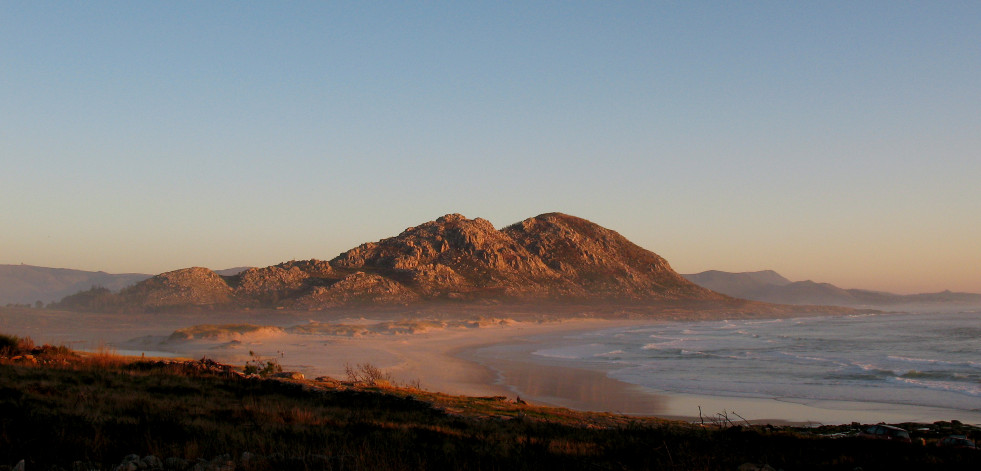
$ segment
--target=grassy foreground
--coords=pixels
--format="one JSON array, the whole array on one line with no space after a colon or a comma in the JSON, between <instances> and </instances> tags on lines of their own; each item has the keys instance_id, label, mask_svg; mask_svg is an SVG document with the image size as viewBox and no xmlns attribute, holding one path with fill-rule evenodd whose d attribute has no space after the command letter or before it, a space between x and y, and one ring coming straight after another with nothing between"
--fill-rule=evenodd
<instances>
[{"instance_id":1,"label":"grassy foreground","mask_svg":"<svg viewBox=\"0 0 981 471\"><path fill-rule=\"evenodd\" d=\"M11 469L23 460L23 470L139 469L222 470L307 469L315 470L426 469L492 470L545 469L738 469L747 463L779 469L975 469L981 458L978 451L937 448L929 443L950 432L977 434L979 430L956 423L937 423L919 432L907 425L927 446L868 440L852 436L858 425L809 429L743 426L716 419L709 425L538 407L498 398L459 397L378 384L245 377L228 366L209 361L155 361L117 356L110 353L82 355L61 347L36 347L28 340L0 334L0 469Z\"/></svg>"}]
</instances>

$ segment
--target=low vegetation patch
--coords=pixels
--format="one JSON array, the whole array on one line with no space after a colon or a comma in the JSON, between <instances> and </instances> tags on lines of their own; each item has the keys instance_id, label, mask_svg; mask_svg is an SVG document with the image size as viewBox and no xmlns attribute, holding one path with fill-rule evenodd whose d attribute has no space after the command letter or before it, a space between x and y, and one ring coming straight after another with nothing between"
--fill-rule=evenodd
<instances>
[{"instance_id":1,"label":"low vegetation patch","mask_svg":"<svg viewBox=\"0 0 981 471\"><path fill-rule=\"evenodd\" d=\"M257 338L270 337L284 334L286 332L282 328L274 326L266 326L246 324L224 324L220 325L197 325L177 330L169 336L168 341L179 341L200 340L221 341L240 340L246 338Z\"/></svg>"},{"instance_id":2,"label":"low vegetation patch","mask_svg":"<svg viewBox=\"0 0 981 471\"><path fill-rule=\"evenodd\" d=\"M0 338L0 469L24 461L26 469L113 469L130 462L139 469L312 469L335 470L394 469L520 470L525 469L736 469L747 463L786 469L967 469L979 459L978 452L860 439L843 432L859 426L830 430L740 426L729 423L707 425L531 406L503 397L460 397L390 386L384 380L385 373L367 364L350 367L356 381L275 379L243 375L241 369L203 359L195 361L154 361L116 356L110 352L82 355L61 347L35 346L29 340L5 335Z\"/></svg>"},{"instance_id":3,"label":"low vegetation patch","mask_svg":"<svg viewBox=\"0 0 981 471\"><path fill-rule=\"evenodd\" d=\"M354 383L359 383L374 386L384 382L386 384L391 382L391 376L372 364L366 363L355 366L345 365L345 374L349 382Z\"/></svg>"},{"instance_id":4,"label":"low vegetation patch","mask_svg":"<svg viewBox=\"0 0 981 471\"><path fill-rule=\"evenodd\" d=\"M242 372L246 375L257 375L261 377L266 377L283 372L282 367L274 360L264 360L252 350L250 350L250 360L247 361Z\"/></svg>"}]
</instances>

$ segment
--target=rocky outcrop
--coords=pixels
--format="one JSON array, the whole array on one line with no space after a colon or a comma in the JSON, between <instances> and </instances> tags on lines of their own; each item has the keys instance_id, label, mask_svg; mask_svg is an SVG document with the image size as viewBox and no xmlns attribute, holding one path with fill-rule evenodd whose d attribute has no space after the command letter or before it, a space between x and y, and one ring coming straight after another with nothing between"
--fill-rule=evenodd
<instances>
[{"instance_id":1,"label":"rocky outcrop","mask_svg":"<svg viewBox=\"0 0 981 471\"><path fill-rule=\"evenodd\" d=\"M235 292L241 300L261 305L277 303L281 299L285 299L298 292L303 288L306 280L310 278L309 274L296 266L290 266L286 269L282 266L272 266L263 268L251 268L241 273L236 277L237 285Z\"/></svg>"},{"instance_id":2,"label":"rocky outcrop","mask_svg":"<svg viewBox=\"0 0 981 471\"><path fill-rule=\"evenodd\" d=\"M590 298L637 299L723 299L724 297L687 281L673 270L665 259L634 244L616 232L579 218L559 213L550 213L534 217L505 228L502 232L516 241L537 257L546 265L559 273L562 279L574 282L576 289L572 295Z\"/></svg>"},{"instance_id":3,"label":"rocky outcrop","mask_svg":"<svg viewBox=\"0 0 981 471\"><path fill-rule=\"evenodd\" d=\"M123 291L120 304L135 309L156 309L180 306L207 306L324 309L347 305L402 305L433 301L478 302L626 302L699 301L728 302L732 299L696 285L679 276L663 258L628 241L619 234L588 221L558 212L533 217L497 231L489 221L450 214L404 231L399 235L356 247L329 261L316 260L292 261L264 268L252 268L236 275L223 277L203 268L193 268L161 274ZM106 305L105 292L86 296Z\"/></svg>"},{"instance_id":4,"label":"rocky outcrop","mask_svg":"<svg viewBox=\"0 0 981 471\"><path fill-rule=\"evenodd\" d=\"M418 265L411 269L411 284L416 287L418 292L424 297L433 298L444 296L451 298L460 297L463 293L471 291L474 287L467 278L461 275L448 266L440 263Z\"/></svg>"},{"instance_id":5,"label":"rocky outcrop","mask_svg":"<svg viewBox=\"0 0 981 471\"><path fill-rule=\"evenodd\" d=\"M549 293L548 283L566 284L559 274L545 265L540 258L533 255L508 235L495 229L488 221L478 218L471 220L457 214L451 214L421 225L407 229L400 235L374 243L364 244L341 255L332 261L333 266L344 269L370 269L406 283L414 290L430 298L450 297L451 295L472 297L481 292L494 296L522 297L532 295L541 297Z\"/></svg>"},{"instance_id":6,"label":"rocky outcrop","mask_svg":"<svg viewBox=\"0 0 981 471\"><path fill-rule=\"evenodd\" d=\"M343 278L329 287L316 287L308 294L296 300L292 307L304 309L323 309L351 304L363 304L390 305L407 304L420 300L419 296L413 291L399 283L376 274L370 274L362 272L357 272Z\"/></svg>"},{"instance_id":7,"label":"rocky outcrop","mask_svg":"<svg viewBox=\"0 0 981 471\"><path fill-rule=\"evenodd\" d=\"M232 289L223 278L207 268L193 267L160 274L123 290L120 295L126 305L138 305L150 310L170 307L191 306L213 306L229 304L232 300Z\"/></svg>"}]
</instances>

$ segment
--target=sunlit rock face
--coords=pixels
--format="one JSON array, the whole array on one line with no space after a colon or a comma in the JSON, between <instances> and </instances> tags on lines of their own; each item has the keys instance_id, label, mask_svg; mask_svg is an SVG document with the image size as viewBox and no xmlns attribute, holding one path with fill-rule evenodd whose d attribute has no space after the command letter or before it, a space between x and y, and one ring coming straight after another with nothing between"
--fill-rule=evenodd
<instances>
[{"instance_id":1,"label":"sunlit rock face","mask_svg":"<svg viewBox=\"0 0 981 471\"><path fill-rule=\"evenodd\" d=\"M233 290L222 277L209 269L200 267L193 267L164 273L153 277L123 290L120 294L126 304L143 306L149 309L171 307L188 305L193 306L202 306L225 305L232 301Z\"/></svg>"},{"instance_id":2,"label":"sunlit rock face","mask_svg":"<svg viewBox=\"0 0 981 471\"><path fill-rule=\"evenodd\" d=\"M592 302L725 301L729 298L698 286L679 276L663 258L634 244L615 232L583 219L559 213L550 213L530 218L500 230L484 219L470 219L454 213L408 229L396 236L358 246L330 260L291 261L264 268L252 268L233 276L223 277L203 268L189 268L159 275L123 291L120 302L130 309L150 309L181 306L207 306L324 309L348 305L406 305L437 301L470 302Z\"/></svg>"},{"instance_id":3,"label":"sunlit rock face","mask_svg":"<svg viewBox=\"0 0 981 471\"><path fill-rule=\"evenodd\" d=\"M602 227L584 219L559 213L550 213L534 217L505 228L503 232L519 243L550 268L558 272L562 279L572 282L578 289L578 294L587 298L638 299L720 299L725 297L689 282L674 271L665 259L634 244L616 232Z\"/></svg>"}]
</instances>

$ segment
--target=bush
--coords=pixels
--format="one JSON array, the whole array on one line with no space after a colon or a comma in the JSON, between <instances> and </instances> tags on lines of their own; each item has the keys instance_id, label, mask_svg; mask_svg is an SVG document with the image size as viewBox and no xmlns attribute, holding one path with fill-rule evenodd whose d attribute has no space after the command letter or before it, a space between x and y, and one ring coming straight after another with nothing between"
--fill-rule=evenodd
<instances>
[{"instance_id":1,"label":"bush","mask_svg":"<svg viewBox=\"0 0 981 471\"><path fill-rule=\"evenodd\" d=\"M24 338L6 334L0 334L0 354L7 356L27 353L35 348L35 342L29 337L22 337Z\"/></svg>"},{"instance_id":2,"label":"bush","mask_svg":"<svg viewBox=\"0 0 981 471\"><path fill-rule=\"evenodd\" d=\"M391 381L391 375L383 371L370 363L365 363L353 367L350 365L345 365L345 374L350 382L359 383L363 383L373 385L383 381Z\"/></svg>"},{"instance_id":3,"label":"bush","mask_svg":"<svg viewBox=\"0 0 981 471\"><path fill-rule=\"evenodd\" d=\"M19 338L15 336L11 335L4 334L0 334L0 354L8 355L16 351L19 342Z\"/></svg>"},{"instance_id":4,"label":"bush","mask_svg":"<svg viewBox=\"0 0 981 471\"><path fill-rule=\"evenodd\" d=\"M279 373L283 371L282 367L274 360L263 360L255 352L250 350L251 360L247 361L244 367L244 373L247 375L258 375L264 377Z\"/></svg>"}]
</instances>

